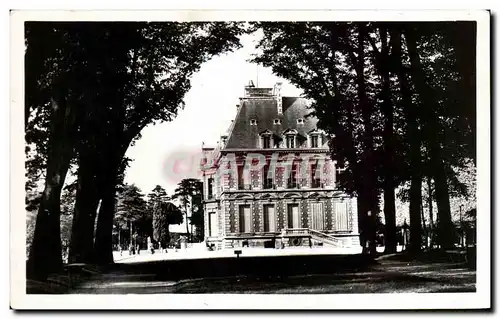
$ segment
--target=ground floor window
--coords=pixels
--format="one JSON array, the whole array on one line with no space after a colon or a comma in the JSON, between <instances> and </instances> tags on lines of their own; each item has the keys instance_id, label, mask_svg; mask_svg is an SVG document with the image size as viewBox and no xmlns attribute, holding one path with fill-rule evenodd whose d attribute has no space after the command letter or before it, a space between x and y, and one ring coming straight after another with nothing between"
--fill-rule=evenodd
<instances>
[{"instance_id":1,"label":"ground floor window","mask_svg":"<svg viewBox=\"0 0 500 319\"><path fill-rule=\"evenodd\" d=\"M348 214L347 203L345 202L339 202L335 203L335 212L336 230L342 231L347 230L348 230Z\"/></svg>"},{"instance_id":2,"label":"ground floor window","mask_svg":"<svg viewBox=\"0 0 500 319\"><path fill-rule=\"evenodd\" d=\"M324 216L323 203L319 202L313 202L310 204L311 212L312 229L320 231L324 230Z\"/></svg>"},{"instance_id":3,"label":"ground floor window","mask_svg":"<svg viewBox=\"0 0 500 319\"><path fill-rule=\"evenodd\" d=\"M275 208L273 204L267 204L263 206L264 228L264 232L275 232L276 230L276 222L275 224L276 217L275 212Z\"/></svg>"},{"instance_id":4,"label":"ground floor window","mask_svg":"<svg viewBox=\"0 0 500 319\"><path fill-rule=\"evenodd\" d=\"M299 205L297 204L288 204L288 228L300 228L300 222Z\"/></svg>"},{"instance_id":5,"label":"ground floor window","mask_svg":"<svg viewBox=\"0 0 500 319\"><path fill-rule=\"evenodd\" d=\"M239 208L239 225L240 233L248 233L252 231L251 222L251 212L250 205L244 204L246 205L240 205Z\"/></svg>"},{"instance_id":6,"label":"ground floor window","mask_svg":"<svg viewBox=\"0 0 500 319\"><path fill-rule=\"evenodd\" d=\"M209 225L208 230L209 232L208 237L217 236L217 227L216 212L210 212L208 215L208 221Z\"/></svg>"}]
</instances>

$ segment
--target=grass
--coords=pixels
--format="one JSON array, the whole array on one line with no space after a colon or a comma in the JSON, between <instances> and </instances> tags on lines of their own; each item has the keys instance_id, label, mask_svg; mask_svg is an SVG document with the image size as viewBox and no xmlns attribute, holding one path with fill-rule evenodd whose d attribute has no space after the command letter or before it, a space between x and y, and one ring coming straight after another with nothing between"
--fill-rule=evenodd
<instances>
[{"instance_id":1,"label":"grass","mask_svg":"<svg viewBox=\"0 0 500 319\"><path fill-rule=\"evenodd\" d=\"M163 293L206 293L267 294L322 294L345 293L456 292L475 292L476 272L463 262L454 262L444 256L438 258L430 254L412 257L402 253L388 256L382 256L375 262L352 256L290 256L268 257L249 257L238 260L225 258L168 261L113 265L89 272L75 273L71 287L64 275L53 276L45 283L30 283L28 293L116 293L120 294L131 293L140 294Z\"/></svg>"}]
</instances>

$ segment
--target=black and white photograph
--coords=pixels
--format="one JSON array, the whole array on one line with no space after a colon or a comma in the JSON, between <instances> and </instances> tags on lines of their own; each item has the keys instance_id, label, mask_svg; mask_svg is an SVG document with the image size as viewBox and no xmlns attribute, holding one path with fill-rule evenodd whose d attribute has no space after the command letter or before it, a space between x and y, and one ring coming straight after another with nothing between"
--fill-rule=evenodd
<instances>
[{"instance_id":1,"label":"black and white photograph","mask_svg":"<svg viewBox=\"0 0 500 319\"><path fill-rule=\"evenodd\" d=\"M486 11L250 11L88 12L68 11L40 12L13 10L11 14L11 234L11 306L15 309L303 309L489 309L491 305L490 90L490 13Z\"/></svg>"}]
</instances>

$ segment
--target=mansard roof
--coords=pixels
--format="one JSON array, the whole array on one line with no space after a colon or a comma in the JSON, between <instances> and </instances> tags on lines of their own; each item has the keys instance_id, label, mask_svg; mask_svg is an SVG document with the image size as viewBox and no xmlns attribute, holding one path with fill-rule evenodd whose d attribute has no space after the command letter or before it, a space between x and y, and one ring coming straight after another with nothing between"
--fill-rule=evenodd
<instances>
[{"instance_id":1,"label":"mansard roof","mask_svg":"<svg viewBox=\"0 0 500 319\"><path fill-rule=\"evenodd\" d=\"M290 130L296 130L298 135L305 136L311 131L315 129L318 121L316 117L306 116L313 111L308 109L305 98L295 97L281 97L283 113L278 115L277 101L275 96L269 98L246 98L241 100L236 117L225 148L232 149L258 148L259 142L259 134L267 130L278 136L282 136L285 131ZM304 119L303 124L298 124L296 120L300 118ZM282 124L274 124L274 119L280 119ZM256 125L250 125L250 120L256 120Z\"/></svg>"}]
</instances>

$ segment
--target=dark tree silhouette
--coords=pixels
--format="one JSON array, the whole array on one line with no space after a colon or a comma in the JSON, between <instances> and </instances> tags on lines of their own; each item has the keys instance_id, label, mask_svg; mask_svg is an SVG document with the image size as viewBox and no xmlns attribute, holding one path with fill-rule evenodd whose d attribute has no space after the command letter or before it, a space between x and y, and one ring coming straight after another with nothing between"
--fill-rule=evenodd
<instances>
[{"instance_id":1,"label":"dark tree silhouette","mask_svg":"<svg viewBox=\"0 0 500 319\"><path fill-rule=\"evenodd\" d=\"M61 261L59 218L60 194L70 162L77 151L78 185L73 223L72 260L83 262L112 262L112 234L116 187L123 170L124 154L131 143L140 136L140 132L147 124L172 120L183 103L183 97L190 87L190 76L200 68L201 64L216 55L231 50L239 45L238 35L245 30L240 23L120 23L90 22L66 23L30 22L27 27L26 40L27 78L26 128L32 128L33 134L27 134L27 139L42 151L40 163L46 165L46 187L41 201L28 267L30 276L44 277L50 272L59 269ZM95 242L93 238L97 206L101 200Z\"/></svg>"}]
</instances>

